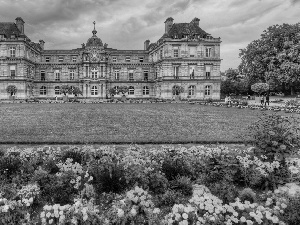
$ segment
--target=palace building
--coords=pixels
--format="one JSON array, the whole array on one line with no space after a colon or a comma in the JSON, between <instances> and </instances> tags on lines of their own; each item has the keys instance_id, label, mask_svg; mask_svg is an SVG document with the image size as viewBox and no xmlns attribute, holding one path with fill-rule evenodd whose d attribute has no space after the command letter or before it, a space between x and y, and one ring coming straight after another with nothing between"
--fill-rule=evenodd
<instances>
[{"instance_id":1,"label":"palace building","mask_svg":"<svg viewBox=\"0 0 300 225\"><path fill-rule=\"evenodd\" d=\"M15 22L0 22L0 99L8 99L12 97L18 99L25 99L31 97L50 99L62 96L59 89L63 84L72 87L77 87L83 92L82 98L90 98L101 99L110 97L109 89L125 86L129 89L125 94L127 98L147 99L151 98L164 99L172 99L179 95L181 99L203 99L207 98L220 99L220 42L220 38L214 38L199 27L199 19L195 18L189 23L173 23L173 18L167 18L165 22L165 32L159 40L153 43L148 40L144 41L144 50L119 50L107 47L97 35L94 22L94 29L90 38L77 49L67 50L48 50L43 48L45 43L42 39L37 43L32 42L25 33L23 18L18 17ZM8 86L15 88L16 92L10 92Z\"/></svg>"}]
</instances>

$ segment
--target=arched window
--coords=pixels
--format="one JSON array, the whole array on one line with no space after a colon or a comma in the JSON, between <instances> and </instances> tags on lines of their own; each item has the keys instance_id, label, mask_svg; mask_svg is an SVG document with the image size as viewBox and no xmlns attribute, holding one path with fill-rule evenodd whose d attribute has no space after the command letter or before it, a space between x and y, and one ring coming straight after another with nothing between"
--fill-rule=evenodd
<instances>
[{"instance_id":1,"label":"arched window","mask_svg":"<svg viewBox=\"0 0 300 225\"><path fill-rule=\"evenodd\" d=\"M61 94L60 91L60 87L59 86L55 86L55 95L60 95Z\"/></svg>"},{"instance_id":2,"label":"arched window","mask_svg":"<svg viewBox=\"0 0 300 225\"><path fill-rule=\"evenodd\" d=\"M40 89L40 95L46 95L47 91L46 87L44 86L43 85Z\"/></svg>"},{"instance_id":3,"label":"arched window","mask_svg":"<svg viewBox=\"0 0 300 225\"><path fill-rule=\"evenodd\" d=\"M98 90L97 86L92 86L91 91L91 95L98 95Z\"/></svg>"},{"instance_id":4,"label":"arched window","mask_svg":"<svg viewBox=\"0 0 300 225\"><path fill-rule=\"evenodd\" d=\"M190 87L189 85L188 94L190 96L195 95L195 87L196 86L192 85Z\"/></svg>"},{"instance_id":5,"label":"arched window","mask_svg":"<svg viewBox=\"0 0 300 225\"><path fill-rule=\"evenodd\" d=\"M133 86L129 86L128 93L128 95L134 95L134 87Z\"/></svg>"},{"instance_id":6,"label":"arched window","mask_svg":"<svg viewBox=\"0 0 300 225\"><path fill-rule=\"evenodd\" d=\"M210 96L211 94L211 87L212 86L208 85L206 86L205 87L205 96Z\"/></svg>"},{"instance_id":7,"label":"arched window","mask_svg":"<svg viewBox=\"0 0 300 225\"><path fill-rule=\"evenodd\" d=\"M144 86L143 89L143 95L149 95L149 87L148 86Z\"/></svg>"}]
</instances>

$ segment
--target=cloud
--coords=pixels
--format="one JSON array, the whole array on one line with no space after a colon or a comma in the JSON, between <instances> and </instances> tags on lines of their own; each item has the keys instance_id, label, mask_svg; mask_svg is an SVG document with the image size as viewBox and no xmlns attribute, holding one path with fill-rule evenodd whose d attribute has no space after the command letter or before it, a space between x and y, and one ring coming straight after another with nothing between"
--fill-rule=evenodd
<instances>
[{"instance_id":1,"label":"cloud","mask_svg":"<svg viewBox=\"0 0 300 225\"><path fill-rule=\"evenodd\" d=\"M92 36L93 21L96 21L97 36L101 38L104 43L108 43L109 47L120 49L143 49L144 40L149 39L153 42L157 41L164 33L164 23L166 18L173 17L175 23L189 22L195 17L200 18L200 27L215 37L221 37L221 55L222 60L221 70L225 70L230 67L236 68L240 61L238 57L239 49L246 47L248 43L259 38L261 33L269 26L276 24L299 22L300 0L180 0L97 0L0 0L0 21L7 22L13 22L16 17L22 17L25 22L25 32L34 42L43 39L46 43L46 49L67 49L78 48Z\"/></svg>"}]
</instances>

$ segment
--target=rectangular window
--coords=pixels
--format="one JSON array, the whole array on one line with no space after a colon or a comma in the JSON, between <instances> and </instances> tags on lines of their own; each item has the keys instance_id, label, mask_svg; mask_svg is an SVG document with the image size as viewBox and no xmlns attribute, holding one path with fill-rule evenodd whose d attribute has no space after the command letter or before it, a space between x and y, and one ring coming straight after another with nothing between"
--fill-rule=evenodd
<instances>
[{"instance_id":1,"label":"rectangular window","mask_svg":"<svg viewBox=\"0 0 300 225\"><path fill-rule=\"evenodd\" d=\"M188 95L191 96L195 95L195 86L193 85L189 87L188 91Z\"/></svg>"},{"instance_id":2,"label":"rectangular window","mask_svg":"<svg viewBox=\"0 0 300 225\"><path fill-rule=\"evenodd\" d=\"M45 61L48 62L50 62L50 57L48 55L46 58L45 56Z\"/></svg>"},{"instance_id":3,"label":"rectangular window","mask_svg":"<svg viewBox=\"0 0 300 225\"><path fill-rule=\"evenodd\" d=\"M156 69L155 74L155 79L159 78L158 77L158 71Z\"/></svg>"},{"instance_id":4,"label":"rectangular window","mask_svg":"<svg viewBox=\"0 0 300 225\"><path fill-rule=\"evenodd\" d=\"M59 60L57 61L62 62L64 61L64 57L63 56L59 56Z\"/></svg>"},{"instance_id":5,"label":"rectangular window","mask_svg":"<svg viewBox=\"0 0 300 225\"><path fill-rule=\"evenodd\" d=\"M70 80L74 80L75 76L75 71L76 70L72 69L70 71Z\"/></svg>"},{"instance_id":6,"label":"rectangular window","mask_svg":"<svg viewBox=\"0 0 300 225\"><path fill-rule=\"evenodd\" d=\"M11 65L10 68L10 74L11 78L15 78L16 74L16 66L15 65Z\"/></svg>"},{"instance_id":7,"label":"rectangular window","mask_svg":"<svg viewBox=\"0 0 300 225\"><path fill-rule=\"evenodd\" d=\"M76 62L77 61L77 57L75 56L72 57L72 62Z\"/></svg>"},{"instance_id":8,"label":"rectangular window","mask_svg":"<svg viewBox=\"0 0 300 225\"><path fill-rule=\"evenodd\" d=\"M160 59L164 58L163 57L163 50L161 48L160 53Z\"/></svg>"},{"instance_id":9,"label":"rectangular window","mask_svg":"<svg viewBox=\"0 0 300 225\"><path fill-rule=\"evenodd\" d=\"M205 85L205 96L210 96L211 94L211 86L207 85L206 87Z\"/></svg>"},{"instance_id":10,"label":"rectangular window","mask_svg":"<svg viewBox=\"0 0 300 225\"><path fill-rule=\"evenodd\" d=\"M144 71L144 81L148 81L148 77L149 79L148 75L148 71Z\"/></svg>"},{"instance_id":11,"label":"rectangular window","mask_svg":"<svg viewBox=\"0 0 300 225\"><path fill-rule=\"evenodd\" d=\"M60 71L59 70L55 70L55 81L60 81Z\"/></svg>"},{"instance_id":12,"label":"rectangular window","mask_svg":"<svg viewBox=\"0 0 300 225\"><path fill-rule=\"evenodd\" d=\"M17 37L15 35L11 35L11 39L15 39Z\"/></svg>"},{"instance_id":13,"label":"rectangular window","mask_svg":"<svg viewBox=\"0 0 300 225\"><path fill-rule=\"evenodd\" d=\"M128 73L129 81L134 81L134 77L133 70L129 70Z\"/></svg>"},{"instance_id":14,"label":"rectangular window","mask_svg":"<svg viewBox=\"0 0 300 225\"><path fill-rule=\"evenodd\" d=\"M125 60L126 62L130 62L130 56L126 56Z\"/></svg>"},{"instance_id":15,"label":"rectangular window","mask_svg":"<svg viewBox=\"0 0 300 225\"><path fill-rule=\"evenodd\" d=\"M191 65L189 67L189 73L190 79L194 79L195 77L195 66Z\"/></svg>"},{"instance_id":16,"label":"rectangular window","mask_svg":"<svg viewBox=\"0 0 300 225\"><path fill-rule=\"evenodd\" d=\"M10 47L10 57L16 57L16 47Z\"/></svg>"},{"instance_id":17,"label":"rectangular window","mask_svg":"<svg viewBox=\"0 0 300 225\"><path fill-rule=\"evenodd\" d=\"M207 47L206 50L206 57L211 57L211 47Z\"/></svg>"},{"instance_id":18,"label":"rectangular window","mask_svg":"<svg viewBox=\"0 0 300 225\"><path fill-rule=\"evenodd\" d=\"M179 51L178 47L173 47L173 57L178 57L179 55Z\"/></svg>"},{"instance_id":19,"label":"rectangular window","mask_svg":"<svg viewBox=\"0 0 300 225\"><path fill-rule=\"evenodd\" d=\"M210 79L211 77L211 66L205 66L205 69L206 73L205 71L206 79Z\"/></svg>"},{"instance_id":20,"label":"rectangular window","mask_svg":"<svg viewBox=\"0 0 300 225\"><path fill-rule=\"evenodd\" d=\"M144 57L139 57L139 62L144 62Z\"/></svg>"},{"instance_id":21,"label":"rectangular window","mask_svg":"<svg viewBox=\"0 0 300 225\"><path fill-rule=\"evenodd\" d=\"M119 80L120 73L119 70L115 70L115 80Z\"/></svg>"},{"instance_id":22,"label":"rectangular window","mask_svg":"<svg viewBox=\"0 0 300 225\"><path fill-rule=\"evenodd\" d=\"M179 66L175 66L174 69L174 79L179 79Z\"/></svg>"},{"instance_id":23,"label":"rectangular window","mask_svg":"<svg viewBox=\"0 0 300 225\"><path fill-rule=\"evenodd\" d=\"M103 77L104 77L104 66L100 66L100 76Z\"/></svg>"},{"instance_id":24,"label":"rectangular window","mask_svg":"<svg viewBox=\"0 0 300 225\"><path fill-rule=\"evenodd\" d=\"M196 53L196 47L190 47L190 57L195 57Z\"/></svg>"},{"instance_id":25,"label":"rectangular window","mask_svg":"<svg viewBox=\"0 0 300 225\"><path fill-rule=\"evenodd\" d=\"M45 74L46 75L45 71L40 71L41 79L41 81L45 81L45 76L46 78Z\"/></svg>"},{"instance_id":26,"label":"rectangular window","mask_svg":"<svg viewBox=\"0 0 300 225\"><path fill-rule=\"evenodd\" d=\"M113 57L112 60L113 62L117 62L117 57Z\"/></svg>"}]
</instances>

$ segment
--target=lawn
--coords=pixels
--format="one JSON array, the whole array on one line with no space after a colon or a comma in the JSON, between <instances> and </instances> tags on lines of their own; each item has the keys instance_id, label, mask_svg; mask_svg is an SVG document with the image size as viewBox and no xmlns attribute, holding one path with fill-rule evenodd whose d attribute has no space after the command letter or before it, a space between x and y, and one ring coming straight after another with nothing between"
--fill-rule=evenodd
<instances>
[{"instance_id":1,"label":"lawn","mask_svg":"<svg viewBox=\"0 0 300 225\"><path fill-rule=\"evenodd\" d=\"M0 104L0 143L56 143L61 144L66 143L185 143L196 142L200 143L211 142L237 142L242 140L240 136L245 131L246 127L258 118L262 111L256 110L207 106L184 104L150 104Z\"/></svg>"}]
</instances>

